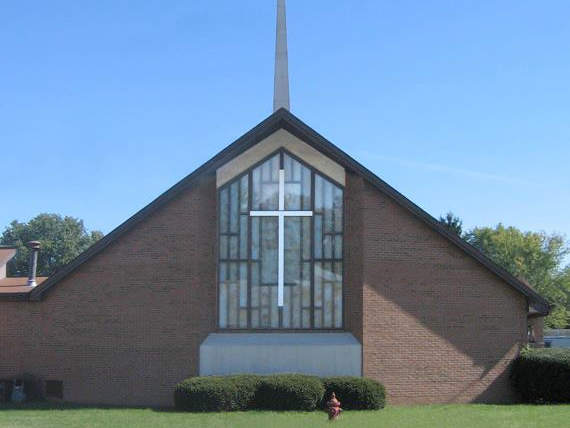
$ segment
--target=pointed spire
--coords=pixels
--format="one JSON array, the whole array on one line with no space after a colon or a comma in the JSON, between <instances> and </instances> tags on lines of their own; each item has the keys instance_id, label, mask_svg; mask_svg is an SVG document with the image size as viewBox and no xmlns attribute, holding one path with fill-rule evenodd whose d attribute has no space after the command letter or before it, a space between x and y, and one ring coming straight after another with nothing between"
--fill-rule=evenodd
<instances>
[{"instance_id":1,"label":"pointed spire","mask_svg":"<svg viewBox=\"0 0 570 428\"><path fill-rule=\"evenodd\" d=\"M274 93L274 102L273 111L275 112L281 108L290 109L289 88L288 63L287 35L286 18L286 11L285 0L277 0L277 17L276 40L275 70Z\"/></svg>"}]
</instances>

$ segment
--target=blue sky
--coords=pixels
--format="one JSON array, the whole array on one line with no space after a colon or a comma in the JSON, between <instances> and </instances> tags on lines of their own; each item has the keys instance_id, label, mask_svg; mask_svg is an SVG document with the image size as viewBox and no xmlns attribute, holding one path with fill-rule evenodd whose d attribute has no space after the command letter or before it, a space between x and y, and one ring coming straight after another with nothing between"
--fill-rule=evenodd
<instances>
[{"instance_id":1,"label":"blue sky","mask_svg":"<svg viewBox=\"0 0 570 428\"><path fill-rule=\"evenodd\" d=\"M503 223L527 230L557 231L570 235L570 33L568 1L471 1L287 0L292 112L436 217L450 210L461 216L467 227ZM275 20L275 0L111 1L4 1L0 18L0 148L3 180L0 189L0 229L14 219L26 221L40 212L54 212L83 218L88 228L110 231L271 113Z\"/></svg>"}]
</instances>

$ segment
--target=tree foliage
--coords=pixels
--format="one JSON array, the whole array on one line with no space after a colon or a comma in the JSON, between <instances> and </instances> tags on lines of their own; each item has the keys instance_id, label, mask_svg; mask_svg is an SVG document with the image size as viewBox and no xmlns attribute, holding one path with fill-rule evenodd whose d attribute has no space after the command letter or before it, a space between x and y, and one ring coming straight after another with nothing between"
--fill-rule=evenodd
<instances>
[{"instance_id":1,"label":"tree foliage","mask_svg":"<svg viewBox=\"0 0 570 428\"><path fill-rule=\"evenodd\" d=\"M21 223L16 220L12 221L0 237L0 245L17 245L17 253L8 266L10 276L24 276L28 275L29 255L29 250L26 245L29 241L36 240L41 242L41 249L38 255L38 276L49 276L73 259L104 236L101 231L87 231L82 220L68 216L63 217L57 214L40 214L26 223Z\"/></svg>"},{"instance_id":2,"label":"tree foliage","mask_svg":"<svg viewBox=\"0 0 570 428\"><path fill-rule=\"evenodd\" d=\"M445 216L440 216L439 221L452 232L460 236L462 235L463 231L463 223L461 219L450 211Z\"/></svg>"},{"instance_id":3,"label":"tree foliage","mask_svg":"<svg viewBox=\"0 0 570 428\"><path fill-rule=\"evenodd\" d=\"M570 276L569 269L562 270L561 265L569 249L563 236L555 233L550 235L543 232L524 232L514 227L509 227L499 224L495 228L487 227L476 227L465 234L465 239L510 273L533 286L537 291L556 306L551 315L547 318L546 323L548 327L561 328L567 326L570 320L569 302L570 290Z\"/></svg>"}]
</instances>

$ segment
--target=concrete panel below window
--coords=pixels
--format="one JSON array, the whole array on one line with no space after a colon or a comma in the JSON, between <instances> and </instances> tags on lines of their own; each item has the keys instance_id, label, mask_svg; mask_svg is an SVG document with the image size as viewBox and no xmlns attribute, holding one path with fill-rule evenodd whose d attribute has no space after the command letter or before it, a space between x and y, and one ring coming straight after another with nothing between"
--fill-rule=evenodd
<instances>
[{"instance_id":1,"label":"concrete panel below window","mask_svg":"<svg viewBox=\"0 0 570 428\"><path fill-rule=\"evenodd\" d=\"M264 374L287 373L301 373L322 376L362 376L362 346L352 334L347 333L211 333L200 346L200 375L205 376L247 373Z\"/></svg>"}]
</instances>

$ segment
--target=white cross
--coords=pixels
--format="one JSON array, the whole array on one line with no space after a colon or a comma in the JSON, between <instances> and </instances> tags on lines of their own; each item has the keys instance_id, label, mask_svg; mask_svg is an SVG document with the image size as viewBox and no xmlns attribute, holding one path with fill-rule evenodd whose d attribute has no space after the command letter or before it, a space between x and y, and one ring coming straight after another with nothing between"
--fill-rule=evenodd
<instances>
[{"instance_id":1,"label":"white cross","mask_svg":"<svg viewBox=\"0 0 570 428\"><path fill-rule=\"evenodd\" d=\"M284 229L285 217L313 217L313 211L285 211L285 172L282 168L279 172L279 188L278 192L279 200L279 204L278 211L251 211L249 216L264 217L278 217L278 307L284 307L284 261L285 257L284 244Z\"/></svg>"}]
</instances>

